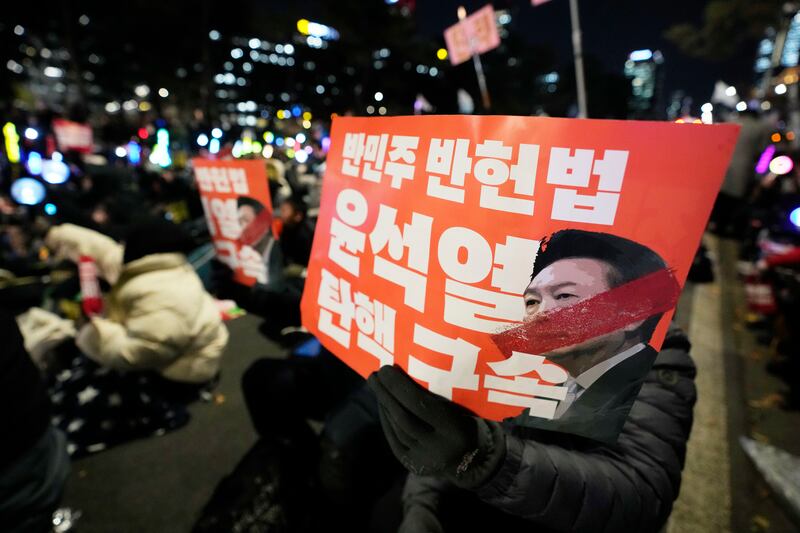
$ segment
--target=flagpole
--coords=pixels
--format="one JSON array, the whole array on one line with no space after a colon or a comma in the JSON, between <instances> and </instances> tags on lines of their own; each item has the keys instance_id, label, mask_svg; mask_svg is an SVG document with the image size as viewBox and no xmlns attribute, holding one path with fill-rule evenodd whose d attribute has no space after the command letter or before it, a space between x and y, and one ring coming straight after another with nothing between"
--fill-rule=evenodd
<instances>
[{"instance_id":1,"label":"flagpole","mask_svg":"<svg viewBox=\"0 0 800 533\"><path fill-rule=\"evenodd\" d=\"M583 61L582 42L579 15L578 0L570 0L570 13L572 29L572 39L576 77L578 101L578 118L588 118L586 92Z\"/></svg>"},{"instance_id":2,"label":"flagpole","mask_svg":"<svg viewBox=\"0 0 800 533\"><path fill-rule=\"evenodd\" d=\"M473 59L475 68L482 97L483 107L488 111L491 107L490 95L489 94L483 69L479 54L473 54Z\"/></svg>"},{"instance_id":3,"label":"flagpole","mask_svg":"<svg viewBox=\"0 0 800 533\"><path fill-rule=\"evenodd\" d=\"M491 103L485 76L479 54L475 53L474 36L470 35L469 40L471 54L478 81L479 88L481 93L483 106L486 111L490 110L491 106ZM466 17L466 10L463 6L459 6L457 13L459 21L463 21Z\"/></svg>"}]
</instances>

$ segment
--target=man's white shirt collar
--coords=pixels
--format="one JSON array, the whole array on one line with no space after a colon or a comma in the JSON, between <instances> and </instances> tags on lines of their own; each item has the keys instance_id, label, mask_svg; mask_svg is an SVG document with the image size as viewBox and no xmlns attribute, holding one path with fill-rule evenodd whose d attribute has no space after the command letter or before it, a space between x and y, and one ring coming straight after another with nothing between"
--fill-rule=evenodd
<instances>
[{"instance_id":1,"label":"man's white shirt collar","mask_svg":"<svg viewBox=\"0 0 800 533\"><path fill-rule=\"evenodd\" d=\"M560 402L556 409L554 418L559 419L583 393L603 375L615 366L643 350L646 344L639 343L624 351L598 364L574 378L570 377L564 384L569 389L566 398Z\"/></svg>"},{"instance_id":2,"label":"man's white shirt collar","mask_svg":"<svg viewBox=\"0 0 800 533\"><path fill-rule=\"evenodd\" d=\"M593 384L604 374L609 370L620 363L644 349L645 344L639 343L624 351L598 364L579 375L574 380L578 385L584 389L588 389Z\"/></svg>"}]
</instances>

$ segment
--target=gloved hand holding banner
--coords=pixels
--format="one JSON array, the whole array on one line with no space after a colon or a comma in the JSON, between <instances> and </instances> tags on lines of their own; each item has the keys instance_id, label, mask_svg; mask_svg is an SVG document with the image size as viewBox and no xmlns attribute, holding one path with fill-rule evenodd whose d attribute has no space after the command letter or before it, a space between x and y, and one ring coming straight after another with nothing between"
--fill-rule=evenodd
<instances>
[{"instance_id":1,"label":"gloved hand holding banner","mask_svg":"<svg viewBox=\"0 0 800 533\"><path fill-rule=\"evenodd\" d=\"M487 419L502 420L513 416L518 424L578 434L606 442L614 442L661 344L736 141L738 126L511 117L422 116L381 118L338 118L334 121L322 201L302 305L303 323L325 346L365 377L383 365L398 365L423 386Z\"/></svg>"}]
</instances>

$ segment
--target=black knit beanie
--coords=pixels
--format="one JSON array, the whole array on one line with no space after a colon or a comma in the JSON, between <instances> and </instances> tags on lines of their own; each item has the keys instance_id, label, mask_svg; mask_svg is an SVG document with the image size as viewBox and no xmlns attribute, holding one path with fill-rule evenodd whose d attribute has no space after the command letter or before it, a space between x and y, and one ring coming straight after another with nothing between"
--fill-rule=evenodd
<instances>
[{"instance_id":1,"label":"black knit beanie","mask_svg":"<svg viewBox=\"0 0 800 533\"><path fill-rule=\"evenodd\" d=\"M165 253L187 253L193 249L193 242L189 234L176 224L162 219L158 219L138 224L131 227L126 236L123 260L126 264L150 254Z\"/></svg>"}]
</instances>

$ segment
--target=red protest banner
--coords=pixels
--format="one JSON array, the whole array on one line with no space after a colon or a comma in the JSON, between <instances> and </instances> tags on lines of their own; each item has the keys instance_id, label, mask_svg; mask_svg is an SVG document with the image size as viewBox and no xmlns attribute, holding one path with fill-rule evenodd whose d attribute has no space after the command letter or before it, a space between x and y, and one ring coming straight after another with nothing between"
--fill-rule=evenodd
<instances>
[{"instance_id":1,"label":"red protest banner","mask_svg":"<svg viewBox=\"0 0 800 533\"><path fill-rule=\"evenodd\" d=\"M63 119L55 119L53 122L53 128L59 148L63 151L73 150L84 153L91 153L93 146L93 135L91 126Z\"/></svg>"},{"instance_id":2,"label":"red protest banner","mask_svg":"<svg viewBox=\"0 0 800 533\"><path fill-rule=\"evenodd\" d=\"M205 215L218 258L234 271L236 281L248 285L268 282L268 260L275 244L275 234L273 230L273 214L264 162L256 160L212 160L196 158L192 161Z\"/></svg>"},{"instance_id":3,"label":"red protest banner","mask_svg":"<svg viewBox=\"0 0 800 533\"><path fill-rule=\"evenodd\" d=\"M605 440L615 437L660 346L735 143L738 127L516 117L424 116L423 117L335 118L317 228L302 304L303 323L329 349L365 377L382 365L397 364L428 389L467 407L481 416L498 420L519 415L525 425L562 430ZM605 424L600 434L586 420Z\"/></svg>"},{"instance_id":4,"label":"red protest banner","mask_svg":"<svg viewBox=\"0 0 800 533\"><path fill-rule=\"evenodd\" d=\"M499 46L500 40L495 17L495 13L491 4L487 5L445 30L444 36L451 64L457 65L466 61L474 54L482 54Z\"/></svg>"}]
</instances>

